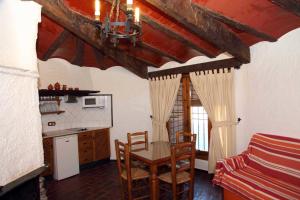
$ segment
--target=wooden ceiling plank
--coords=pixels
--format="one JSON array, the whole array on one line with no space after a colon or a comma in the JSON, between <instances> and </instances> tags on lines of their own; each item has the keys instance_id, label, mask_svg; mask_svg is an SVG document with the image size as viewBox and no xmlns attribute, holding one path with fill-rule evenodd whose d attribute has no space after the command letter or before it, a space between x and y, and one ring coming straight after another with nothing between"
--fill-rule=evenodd
<instances>
[{"instance_id":1,"label":"wooden ceiling plank","mask_svg":"<svg viewBox=\"0 0 300 200\"><path fill-rule=\"evenodd\" d=\"M143 42L140 42L137 44L143 48L147 49L162 56L170 59L170 61L175 61L179 63L183 63L184 62L183 60L179 60L178 58L167 53L158 49L159 48L154 47L149 44L142 41Z\"/></svg>"},{"instance_id":2,"label":"wooden ceiling plank","mask_svg":"<svg viewBox=\"0 0 300 200\"><path fill-rule=\"evenodd\" d=\"M155 77L159 77L171 75L176 74L188 74L191 72L204 71L209 70L213 70L218 69L216 70L227 68L231 68L233 67L239 69L242 64L243 63L235 58L229 58L231 59L220 60L203 63L190 65L163 70L161 70L147 73L149 78Z\"/></svg>"},{"instance_id":3,"label":"wooden ceiling plank","mask_svg":"<svg viewBox=\"0 0 300 200\"><path fill-rule=\"evenodd\" d=\"M279 6L285 10L294 14L295 15L300 17L300 1L298 0L269 0L273 3Z\"/></svg>"},{"instance_id":4,"label":"wooden ceiling plank","mask_svg":"<svg viewBox=\"0 0 300 200\"><path fill-rule=\"evenodd\" d=\"M51 56L58 48L59 47L60 47L65 40L70 34L70 32L66 30L64 30L56 39L51 45L48 49L43 56L43 60L48 60Z\"/></svg>"},{"instance_id":5,"label":"wooden ceiling plank","mask_svg":"<svg viewBox=\"0 0 300 200\"><path fill-rule=\"evenodd\" d=\"M138 58L132 56L127 53L115 48L108 47L103 45L100 37L99 32L93 20L91 20L76 12L72 11L66 7L62 0L51 0L53 1L45 0L32 0L43 6L42 13L44 14L57 23L61 25L72 33L80 38L92 46L102 51L113 59L122 64L125 68L128 67L135 73L143 78L147 77L147 70L148 64ZM132 66L133 64L137 64L137 66Z\"/></svg>"},{"instance_id":6,"label":"wooden ceiling plank","mask_svg":"<svg viewBox=\"0 0 300 200\"><path fill-rule=\"evenodd\" d=\"M241 61L245 63L250 63L250 50L248 46L236 35L231 31L225 27L222 23L216 20L204 11L199 9L194 9L192 5L191 1L174 0L163 0L165 1L157 0L145 0L143 1L155 7L162 12L168 15L177 21L182 24L191 31L213 44L220 49L229 53Z\"/></svg>"},{"instance_id":7,"label":"wooden ceiling plank","mask_svg":"<svg viewBox=\"0 0 300 200\"><path fill-rule=\"evenodd\" d=\"M93 47L92 46L94 54L96 59L96 63L97 62L100 69L103 70L107 69L107 67L105 66L103 66L103 60L105 59L105 55L97 49Z\"/></svg>"},{"instance_id":8,"label":"wooden ceiling plank","mask_svg":"<svg viewBox=\"0 0 300 200\"><path fill-rule=\"evenodd\" d=\"M254 28L250 27L250 26L239 22L229 17L222 15L222 14L205 7L198 4L192 4L194 8L194 9L198 9L202 10L217 20L234 28L238 30L243 31L250 34L254 36L262 39L267 41L274 42L278 40L274 37L266 33L259 31Z\"/></svg>"},{"instance_id":9,"label":"wooden ceiling plank","mask_svg":"<svg viewBox=\"0 0 300 200\"><path fill-rule=\"evenodd\" d=\"M157 29L165 33L171 37L181 42L187 46L194 49L207 56L208 57L212 58L216 57L215 55L208 51L203 48L201 48L197 45L196 45L192 42L179 34L169 29L165 26L156 21L153 20L149 17L145 15L141 15L140 17L142 21L148 24L155 29Z\"/></svg>"}]
</instances>

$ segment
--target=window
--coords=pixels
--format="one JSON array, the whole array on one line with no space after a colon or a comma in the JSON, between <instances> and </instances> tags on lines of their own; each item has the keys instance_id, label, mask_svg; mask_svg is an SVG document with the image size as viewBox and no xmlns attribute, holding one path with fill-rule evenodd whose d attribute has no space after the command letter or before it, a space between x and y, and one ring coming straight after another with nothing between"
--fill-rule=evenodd
<instances>
[{"instance_id":1,"label":"window","mask_svg":"<svg viewBox=\"0 0 300 200\"><path fill-rule=\"evenodd\" d=\"M169 132L169 138L171 143L176 143L176 133L184 130L184 114L183 105L182 86L182 82L179 87L179 88L175 102L171 115L167 124L168 134Z\"/></svg>"},{"instance_id":2,"label":"window","mask_svg":"<svg viewBox=\"0 0 300 200\"><path fill-rule=\"evenodd\" d=\"M197 158L208 160L209 142L209 138L210 134L211 124L208 118L208 115L202 105L191 83L188 75L183 75L177 96L170 118L167 124L170 142L175 143L176 141L176 132L183 131L191 132L197 135L196 145L197 153Z\"/></svg>"},{"instance_id":3,"label":"window","mask_svg":"<svg viewBox=\"0 0 300 200\"><path fill-rule=\"evenodd\" d=\"M208 115L205 110L202 106L192 106L191 113L191 126L192 128L191 132L195 134L197 134L196 147L197 150L205 152L208 152L208 142L209 130L208 132L209 124Z\"/></svg>"}]
</instances>

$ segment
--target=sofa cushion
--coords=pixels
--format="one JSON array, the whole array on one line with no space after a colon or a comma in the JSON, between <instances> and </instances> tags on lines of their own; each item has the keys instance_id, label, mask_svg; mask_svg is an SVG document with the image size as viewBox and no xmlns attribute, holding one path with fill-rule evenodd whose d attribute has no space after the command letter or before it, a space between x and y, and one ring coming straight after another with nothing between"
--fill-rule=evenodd
<instances>
[{"instance_id":1,"label":"sofa cushion","mask_svg":"<svg viewBox=\"0 0 300 200\"><path fill-rule=\"evenodd\" d=\"M246 199L300 199L300 140L291 138L260 133L258 134L254 134L250 142L247 150L240 155L225 159L217 162L216 173L213 182L221 186L230 191L237 193Z\"/></svg>"},{"instance_id":2,"label":"sofa cushion","mask_svg":"<svg viewBox=\"0 0 300 200\"><path fill-rule=\"evenodd\" d=\"M248 148L248 154L249 152L248 160L249 158L248 165L262 172L263 173L267 173L268 175L290 183L296 185L300 185L300 140L296 139L279 136L262 134L261 133L253 135Z\"/></svg>"},{"instance_id":3,"label":"sofa cushion","mask_svg":"<svg viewBox=\"0 0 300 200\"><path fill-rule=\"evenodd\" d=\"M232 173L228 174L225 173L222 182L221 186L244 197L246 199L263 199L265 200L270 199L299 200L300 198L300 186L295 185L284 182L276 178L274 178L253 168L248 166L240 170L233 171Z\"/></svg>"}]
</instances>

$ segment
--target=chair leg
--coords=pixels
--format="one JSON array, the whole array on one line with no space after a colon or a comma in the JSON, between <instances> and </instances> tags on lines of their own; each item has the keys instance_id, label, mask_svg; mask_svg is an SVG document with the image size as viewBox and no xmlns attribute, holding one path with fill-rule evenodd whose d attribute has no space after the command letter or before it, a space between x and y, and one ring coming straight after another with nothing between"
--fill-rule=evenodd
<instances>
[{"instance_id":1,"label":"chair leg","mask_svg":"<svg viewBox=\"0 0 300 200\"><path fill-rule=\"evenodd\" d=\"M132 183L128 181L127 184L128 196L128 200L132 200L133 199L132 194Z\"/></svg>"},{"instance_id":2,"label":"chair leg","mask_svg":"<svg viewBox=\"0 0 300 200\"><path fill-rule=\"evenodd\" d=\"M121 190L121 196L122 200L125 200L125 193L123 180L122 179L120 180L121 186L120 184Z\"/></svg>"},{"instance_id":3,"label":"chair leg","mask_svg":"<svg viewBox=\"0 0 300 200\"><path fill-rule=\"evenodd\" d=\"M189 186L189 200L193 200L194 194L194 186L193 181L190 181Z\"/></svg>"},{"instance_id":4,"label":"chair leg","mask_svg":"<svg viewBox=\"0 0 300 200\"><path fill-rule=\"evenodd\" d=\"M160 198L160 180L158 178L158 187L157 194L158 192L157 196L159 200ZM148 191L151 191L151 188L149 188L150 190ZM150 179L149 182L150 183ZM149 184L149 185L150 185L151 184Z\"/></svg>"},{"instance_id":5,"label":"chair leg","mask_svg":"<svg viewBox=\"0 0 300 200\"><path fill-rule=\"evenodd\" d=\"M172 183L172 199L175 200L177 199L177 187L176 183Z\"/></svg>"}]
</instances>

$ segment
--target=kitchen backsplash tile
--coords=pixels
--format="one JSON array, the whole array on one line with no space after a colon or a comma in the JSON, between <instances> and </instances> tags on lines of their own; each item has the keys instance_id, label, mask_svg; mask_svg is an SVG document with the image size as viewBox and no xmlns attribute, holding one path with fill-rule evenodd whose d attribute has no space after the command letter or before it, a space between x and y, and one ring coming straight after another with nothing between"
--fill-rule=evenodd
<instances>
[{"instance_id":1,"label":"kitchen backsplash tile","mask_svg":"<svg viewBox=\"0 0 300 200\"><path fill-rule=\"evenodd\" d=\"M102 109L98 108L82 108L82 101L80 97L77 98L78 102L76 103L65 103L66 97L60 97L62 100L60 106L60 110L64 110L65 112L59 115L55 114L46 115L42 115L42 120L43 132L59 130L71 128L82 127L88 127L111 126L111 101L109 96L107 102L106 107ZM54 126L48 126L48 122L54 122L57 124Z\"/></svg>"}]
</instances>

